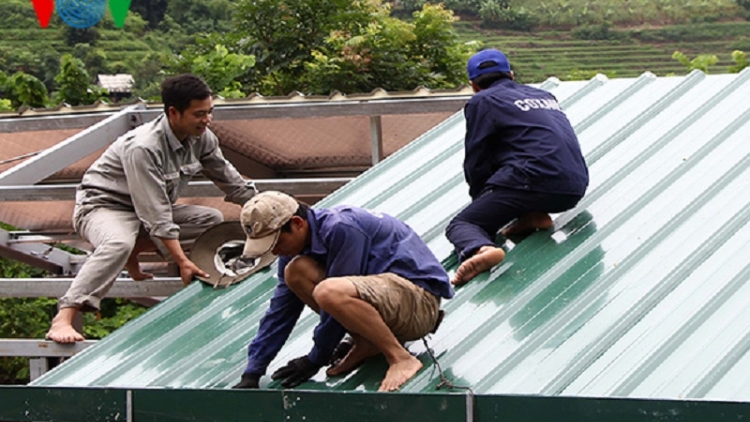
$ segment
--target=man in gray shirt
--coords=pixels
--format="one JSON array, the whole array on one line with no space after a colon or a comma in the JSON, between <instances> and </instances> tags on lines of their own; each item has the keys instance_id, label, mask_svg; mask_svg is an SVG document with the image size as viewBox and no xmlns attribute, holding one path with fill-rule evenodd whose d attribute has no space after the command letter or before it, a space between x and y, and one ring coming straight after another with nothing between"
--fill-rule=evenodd
<instances>
[{"instance_id":1,"label":"man in gray shirt","mask_svg":"<svg viewBox=\"0 0 750 422\"><path fill-rule=\"evenodd\" d=\"M163 257L170 257L178 265L182 281L186 286L196 276L209 277L183 252L203 230L222 221L222 214L216 209L194 205L176 204L182 190L193 176L200 172L214 182L226 195L225 200L241 206L256 194L253 182L244 180L233 166L223 157L217 138L208 128L212 118L213 104L209 87L197 76L186 74L166 79L162 85L163 114L118 138L86 172L77 191L73 223L78 234L94 246L94 252L86 261L65 295L59 299L59 309L46 338L62 343L71 343L85 339L71 326L77 312L99 310L100 302L124 267L135 281L153 277L141 271L137 257L140 252L158 251Z\"/></svg>"}]
</instances>

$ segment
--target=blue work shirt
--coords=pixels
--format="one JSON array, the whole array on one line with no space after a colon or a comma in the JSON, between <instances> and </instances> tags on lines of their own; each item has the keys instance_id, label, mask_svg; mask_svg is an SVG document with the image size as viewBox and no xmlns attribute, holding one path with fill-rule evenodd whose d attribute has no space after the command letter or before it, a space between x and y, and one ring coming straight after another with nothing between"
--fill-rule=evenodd
<instances>
[{"instance_id":1,"label":"blue work shirt","mask_svg":"<svg viewBox=\"0 0 750 422\"><path fill-rule=\"evenodd\" d=\"M475 199L489 186L500 186L529 191L562 194L583 195L588 185L588 171L575 133L568 119L551 93L503 78L475 94L467 103L464 109L466 124L464 174L470 189L470 196Z\"/></svg>"},{"instance_id":2,"label":"blue work shirt","mask_svg":"<svg viewBox=\"0 0 750 422\"><path fill-rule=\"evenodd\" d=\"M301 254L312 258L325 268L325 277L372 275L391 272L413 282L438 297L449 299L455 295L447 273L434 255L413 229L401 221L391 216L351 206L338 206L330 209L311 209L307 214L311 237L311 242ZM268 310L261 320L258 332L248 348L248 363L245 373L263 375L268 367L290 335L305 305L285 284L284 269L294 256L280 256L278 267L278 281ZM313 333L314 346L307 356L312 362L321 366L327 364L335 348L346 332L343 326L327 313L321 310L319 323Z\"/></svg>"}]
</instances>

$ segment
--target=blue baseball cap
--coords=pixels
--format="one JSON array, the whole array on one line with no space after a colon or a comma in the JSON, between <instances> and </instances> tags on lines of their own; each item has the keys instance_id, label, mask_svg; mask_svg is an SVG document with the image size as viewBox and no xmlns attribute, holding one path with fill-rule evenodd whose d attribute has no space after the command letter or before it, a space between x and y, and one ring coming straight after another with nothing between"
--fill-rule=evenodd
<instances>
[{"instance_id":1,"label":"blue baseball cap","mask_svg":"<svg viewBox=\"0 0 750 422\"><path fill-rule=\"evenodd\" d=\"M473 80L482 75L494 72L509 72L511 71L509 62L506 56L501 51L494 49L485 49L475 54L468 60L467 69L469 80ZM490 62L495 64L485 68L479 69L480 65Z\"/></svg>"}]
</instances>

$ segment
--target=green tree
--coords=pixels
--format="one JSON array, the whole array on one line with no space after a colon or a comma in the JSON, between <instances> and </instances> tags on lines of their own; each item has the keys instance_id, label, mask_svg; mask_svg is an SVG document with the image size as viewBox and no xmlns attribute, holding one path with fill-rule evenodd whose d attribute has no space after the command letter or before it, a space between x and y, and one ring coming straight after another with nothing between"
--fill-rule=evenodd
<instances>
[{"instance_id":1,"label":"green tree","mask_svg":"<svg viewBox=\"0 0 750 422\"><path fill-rule=\"evenodd\" d=\"M406 22L390 17L387 9L383 9L377 14L373 14L374 22L361 26L362 30L353 34L336 32L326 40L326 46L315 54L315 62L308 64L306 79L310 92L324 94L336 90L344 92L365 92L380 87L389 90L411 90L421 85L431 88L445 88L458 85L465 80L464 65L471 51L468 45L459 42L451 24L455 19L452 12L447 10L441 5L436 6L427 4L420 11L414 12L412 22Z\"/></svg>"},{"instance_id":2,"label":"green tree","mask_svg":"<svg viewBox=\"0 0 750 422\"><path fill-rule=\"evenodd\" d=\"M324 46L326 38L335 32L342 33L354 33L361 32L360 27L369 24L372 20L369 13L378 13L380 6L375 0L356 1L348 0L240 0L237 4L233 19L242 52L256 56L257 62L250 80L253 90L269 95L283 95L294 90L305 91L305 87L299 83L306 71L306 63L313 61L313 52L321 50Z\"/></svg>"},{"instance_id":3,"label":"green tree","mask_svg":"<svg viewBox=\"0 0 750 422\"><path fill-rule=\"evenodd\" d=\"M509 1L501 0L480 0L479 15L482 20L482 26L488 28L503 28L528 31L534 28L537 24L537 20L533 12L521 5L512 5Z\"/></svg>"},{"instance_id":4,"label":"green tree","mask_svg":"<svg viewBox=\"0 0 750 422\"><path fill-rule=\"evenodd\" d=\"M110 73L109 65L109 61L105 52L101 49L92 47L88 44L76 44L73 50L72 55L76 58L82 61L90 77L90 82L95 82L97 74L106 74Z\"/></svg>"},{"instance_id":5,"label":"green tree","mask_svg":"<svg viewBox=\"0 0 750 422\"><path fill-rule=\"evenodd\" d=\"M38 72L32 73L42 81L50 92L54 89L54 79L59 71L59 63L60 53L52 47L46 46L38 54L39 60L38 58L39 67L37 71Z\"/></svg>"},{"instance_id":6,"label":"green tree","mask_svg":"<svg viewBox=\"0 0 750 422\"><path fill-rule=\"evenodd\" d=\"M730 73L738 73L744 69L750 66L750 62L745 52L738 50L732 51L732 58L736 64L732 66L728 69Z\"/></svg>"},{"instance_id":7,"label":"green tree","mask_svg":"<svg viewBox=\"0 0 750 422\"><path fill-rule=\"evenodd\" d=\"M153 29L157 28L159 24L164 18L169 2L168 0L132 0L130 10L131 12L138 13L148 24L149 28Z\"/></svg>"},{"instance_id":8,"label":"green tree","mask_svg":"<svg viewBox=\"0 0 750 422\"><path fill-rule=\"evenodd\" d=\"M107 96L107 91L99 87L90 84L89 80L89 76L82 61L74 57L70 54L65 54L61 57L60 64L60 72L55 79L58 89L54 96L55 102L64 102L73 105L90 104Z\"/></svg>"},{"instance_id":9,"label":"green tree","mask_svg":"<svg viewBox=\"0 0 750 422\"><path fill-rule=\"evenodd\" d=\"M452 87L465 82L465 63L473 49L471 44L462 43L452 24L458 20L452 11L441 6L431 5L425 5L422 10L414 13L413 26L416 37L415 41L410 47L412 59L419 58L420 62L430 70L428 77L422 83L432 88L445 88Z\"/></svg>"},{"instance_id":10,"label":"green tree","mask_svg":"<svg viewBox=\"0 0 750 422\"><path fill-rule=\"evenodd\" d=\"M193 35L188 34L187 29L178 23L168 15L167 14L159 25L159 30L163 35L162 37L158 37L156 41L170 51L182 51L189 45L194 44L196 37ZM157 46L152 44L152 48L158 50ZM148 42L148 37L146 39Z\"/></svg>"},{"instance_id":11,"label":"green tree","mask_svg":"<svg viewBox=\"0 0 750 422\"><path fill-rule=\"evenodd\" d=\"M43 81L49 91L54 87L54 76L57 72L57 68L59 64L59 54L52 46L46 45L40 48L26 49L15 48L6 46L0 47L0 70L9 73L21 72L32 75Z\"/></svg>"},{"instance_id":12,"label":"green tree","mask_svg":"<svg viewBox=\"0 0 750 422\"><path fill-rule=\"evenodd\" d=\"M30 2L23 0L4 0L0 2L0 28L31 28L39 26L34 10Z\"/></svg>"},{"instance_id":13,"label":"green tree","mask_svg":"<svg viewBox=\"0 0 750 422\"><path fill-rule=\"evenodd\" d=\"M235 1L225 0L181 0L179 1L170 1L167 11L167 15L171 17L188 34L206 33L215 32L226 32L232 29L230 23Z\"/></svg>"},{"instance_id":14,"label":"green tree","mask_svg":"<svg viewBox=\"0 0 750 422\"><path fill-rule=\"evenodd\" d=\"M1 70L0 71L0 98L6 96L9 89L8 86L8 78L6 73Z\"/></svg>"},{"instance_id":15,"label":"green tree","mask_svg":"<svg viewBox=\"0 0 750 422\"><path fill-rule=\"evenodd\" d=\"M695 70L700 70L704 72L704 73L708 73L709 66L713 66L718 62L718 58L716 55L702 54L691 60L683 53L679 51L675 51L671 57L676 60L682 64L686 67L688 72Z\"/></svg>"},{"instance_id":16,"label":"green tree","mask_svg":"<svg viewBox=\"0 0 750 422\"><path fill-rule=\"evenodd\" d=\"M4 72L0 71L0 112L13 111L14 109L11 100L6 98L8 90L8 77Z\"/></svg>"},{"instance_id":17,"label":"green tree","mask_svg":"<svg viewBox=\"0 0 750 422\"><path fill-rule=\"evenodd\" d=\"M452 13L441 6L427 6L415 13L413 22L405 22L390 16L389 6L376 0L356 1L346 0L240 0L234 17L237 30L235 48L255 56L257 62L245 81L246 88L268 95L285 95L295 90L307 93L327 94L334 90L345 92L361 92L380 87L391 90L400 89L412 89L420 85L435 88L459 85L464 79L462 69L469 52L468 46L459 42L452 26L455 19Z\"/></svg>"},{"instance_id":18,"label":"green tree","mask_svg":"<svg viewBox=\"0 0 750 422\"><path fill-rule=\"evenodd\" d=\"M129 66L133 71L132 75L135 83L133 90L133 96L148 100L160 101L160 86L166 75L165 69L172 65L175 60L165 53L152 52L147 54L140 60L130 62Z\"/></svg>"},{"instance_id":19,"label":"green tree","mask_svg":"<svg viewBox=\"0 0 750 422\"><path fill-rule=\"evenodd\" d=\"M0 112L10 111L14 111L11 100L6 98L8 91L8 78L6 74L2 71L0 71Z\"/></svg>"},{"instance_id":20,"label":"green tree","mask_svg":"<svg viewBox=\"0 0 750 422\"><path fill-rule=\"evenodd\" d=\"M435 4L442 3L448 9L453 11L472 15L476 15L477 11L480 7L479 0L446 0L441 2L424 0L402 0L394 3L394 13L401 15L405 12L412 13L415 11L420 10L426 4Z\"/></svg>"},{"instance_id":21,"label":"green tree","mask_svg":"<svg viewBox=\"0 0 750 422\"><path fill-rule=\"evenodd\" d=\"M18 108L23 106L34 107L46 107L48 102L48 92L44 84L37 77L21 72L17 72L8 79L6 86L8 92L8 96L14 108Z\"/></svg>"},{"instance_id":22,"label":"green tree","mask_svg":"<svg viewBox=\"0 0 750 422\"><path fill-rule=\"evenodd\" d=\"M192 48L184 52L172 67L172 73L190 72L202 77L215 93L226 98L237 98L246 96L240 89L240 83L236 79L245 74L256 64L254 56L230 52L223 44L217 44L209 49L209 41L201 41L198 48Z\"/></svg>"},{"instance_id":23,"label":"green tree","mask_svg":"<svg viewBox=\"0 0 750 422\"><path fill-rule=\"evenodd\" d=\"M83 29L75 28L68 25L63 26L63 35L66 45L73 47L77 44L88 44L94 47L100 36L98 28L95 26Z\"/></svg>"}]
</instances>

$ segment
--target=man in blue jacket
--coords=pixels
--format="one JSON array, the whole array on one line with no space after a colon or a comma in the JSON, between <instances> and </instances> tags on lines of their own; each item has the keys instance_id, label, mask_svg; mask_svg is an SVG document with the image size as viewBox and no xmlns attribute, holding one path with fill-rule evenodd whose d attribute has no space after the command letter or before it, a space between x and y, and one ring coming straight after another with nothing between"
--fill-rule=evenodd
<instances>
[{"instance_id":1,"label":"man in blue jacket","mask_svg":"<svg viewBox=\"0 0 750 422\"><path fill-rule=\"evenodd\" d=\"M239 383L233 388L258 388L260 378L287 340L306 304L320 315L320 322L313 332L314 345L308 354L292 360L272 374L272 379L282 379L282 386L292 388L309 379L331 360L334 350L348 331L355 342L346 356L327 370L329 376L346 373L368 358L382 353L390 365L379 391L395 391L422 368L422 363L402 346L402 342L418 339L435 330L439 320L441 298L449 299L454 295L448 275L428 247L408 225L391 216L351 206L340 206L328 209L313 209L280 192L269 191L257 195L243 206L241 222L248 236L243 255L247 257L264 257L271 254L280 256L278 268L278 282L268 309L248 350L248 364Z\"/></svg>"},{"instance_id":2,"label":"man in blue jacket","mask_svg":"<svg viewBox=\"0 0 750 422\"><path fill-rule=\"evenodd\" d=\"M588 185L588 170L573 128L553 95L546 91L516 83L506 56L498 50L489 49L478 52L468 60L467 71L475 94L467 103L464 110L466 125L464 172L472 202L449 223L445 234L455 247L461 264L451 282L455 285L461 285L501 262L506 253L493 242L497 231L515 219L514 223L502 231L503 235L521 234L540 229L549 229L554 225L548 213L561 212L573 208L583 196Z\"/></svg>"}]
</instances>

